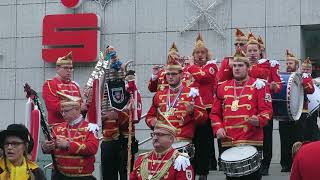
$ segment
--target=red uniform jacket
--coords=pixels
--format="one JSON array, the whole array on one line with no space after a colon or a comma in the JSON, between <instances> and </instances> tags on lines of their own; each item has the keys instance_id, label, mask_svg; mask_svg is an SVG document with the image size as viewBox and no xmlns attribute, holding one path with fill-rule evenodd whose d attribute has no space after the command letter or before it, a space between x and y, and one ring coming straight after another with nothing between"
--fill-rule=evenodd
<instances>
[{"instance_id":1,"label":"red uniform jacket","mask_svg":"<svg viewBox=\"0 0 320 180\"><path fill-rule=\"evenodd\" d=\"M188 68L188 72L191 74L194 81L197 85L192 86L194 87L198 87L200 96L205 107L206 108L211 108L212 106L213 98L216 91L217 85L217 77L216 79L218 69L216 63L211 63L213 64L207 64L202 67L196 66L198 65L193 65Z\"/></svg>"},{"instance_id":2,"label":"red uniform jacket","mask_svg":"<svg viewBox=\"0 0 320 180\"><path fill-rule=\"evenodd\" d=\"M112 119L106 118L102 116L102 127L103 131L102 132L104 140L105 141L118 140L120 135L120 124L124 124L129 121L129 111L130 110L126 109L122 111L113 110L118 113L118 119Z\"/></svg>"},{"instance_id":3,"label":"red uniform jacket","mask_svg":"<svg viewBox=\"0 0 320 180\"><path fill-rule=\"evenodd\" d=\"M304 100L303 111L304 113L308 113L308 105L309 101L307 95L308 94L313 94L315 90L314 87L313 80L310 74L304 73L302 75L302 83L304 91Z\"/></svg>"},{"instance_id":4,"label":"red uniform jacket","mask_svg":"<svg viewBox=\"0 0 320 180\"><path fill-rule=\"evenodd\" d=\"M279 73L279 64L278 62L274 60L260 59L257 64L255 64L251 66L249 71L249 75L254 78L264 79L265 80L269 83L274 82L277 84L277 88L270 93L277 93L281 91L282 86L281 79ZM232 73L232 69L229 65L229 60L230 59L226 58L222 61L218 76L219 82L222 82L227 80L231 80L233 76Z\"/></svg>"},{"instance_id":5,"label":"red uniform jacket","mask_svg":"<svg viewBox=\"0 0 320 180\"><path fill-rule=\"evenodd\" d=\"M57 95L57 91L60 91L64 93L69 95L81 97L80 89L78 85L73 81L69 82L63 82L56 77L55 76L52 80L48 80L44 83L42 91L42 95L45 102L48 114L48 123L51 125L64 122L63 118L60 112L61 110L60 102L60 98Z\"/></svg>"},{"instance_id":6,"label":"red uniform jacket","mask_svg":"<svg viewBox=\"0 0 320 180\"><path fill-rule=\"evenodd\" d=\"M169 114L167 118L173 126L177 128L178 132L176 137L179 139L184 139L189 140L193 139L195 128L196 123L203 123L207 120L208 116L206 110L201 102L198 96L194 98L194 112L190 115L186 110L186 106L193 101L191 96L189 97L190 88L186 87L182 85L182 89L180 97L177 99L176 104L173 109L175 109L173 113ZM165 121L164 116L167 110L166 104L167 98L170 90L170 100L172 104L175 98L178 94L178 92L174 92L168 88L163 91L158 91L153 98L152 104L147 114L146 120L146 124L151 128L151 122L158 120ZM160 111L162 115L158 112Z\"/></svg>"},{"instance_id":7,"label":"red uniform jacket","mask_svg":"<svg viewBox=\"0 0 320 180\"><path fill-rule=\"evenodd\" d=\"M159 90L163 90L168 87L168 84L165 78L165 69L164 71L163 69L159 71L157 75L157 76L158 77L153 80L150 78L148 86L149 91L152 92L157 92Z\"/></svg>"},{"instance_id":8,"label":"red uniform jacket","mask_svg":"<svg viewBox=\"0 0 320 180\"><path fill-rule=\"evenodd\" d=\"M153 151L139 155L136 161L135 162L134 168L130 175L130 180L139 180L148 179L149 176L156 176L160 178L158 179L165 180L194 180L194 176L193 169L191 165L187 167L186 171L181 170L177 171L174 167L174 163L176 159L179 155L178 151L171 148L168 152L161 154L163 155L158 155ZM167 167L163 165L166 163L170 163Z\"/></svg>"},{"instance_id":9,"label":"red uniform jacket","mask_svg":"<svg viewBox=\"0 0 320 180\"><path fill-rule=\"evenodd\" d=\"M259 146L263 146L263 127L265 126L272 116L272 111L271 96L269 91L269 87L266 86L260 89L257 88L255 84L256 79L249 77L248 81L234 87L235 80L230 80L225 82L218 86L217 93L215 97L212 110L210 116L212 123L214 133L216 134L218 129L223 128L225 129L227 136L231 137L222 140L222 146L227 147L241 144L245 144ZM259 127L254 126L247 121L247 119L254 115L258 116L259 122ZM236 99L235 94L239 98L238 109L237 111L232 111L231 108L232 102Z\"/></svg>"},{"instance_id":10,"label":"red uniform jacket","mask_svg":"<svg viewBox=\"0 0 320 180\"><path fill-rule=\"evenodd\" d=\"M293 163L291 171L290 180L318 180L319 178L319 174L320 158L319 154L320 150L320 141L316 141L306 144L304 144L300 149L296 155L293 161Z\"/></svg>"},{"instance_id":11,"label":"red uniform jacket","mask_svg":"<svg viewBox=\"0 0 320 180\"><path fill-rule=\"evenodd\" d=\"M162 91L169 86L165 76L165 69L164 71L163 69L159 71L156 78L153 80L150 78L148 86L149 91L153 93L153 92ZM192 83L192 85L192 87L196 86L196 83L193 83L192 82L193 80L189 72L187 71L189 67L189 65L187 65L183 67L183 77L182 82L185 86L190 87Z\"/></svg>"},{"instance_id":12,"label":"red uniform jacket","mask_svg":"<svg viewBox=\"0 0 320 180\"><path fill-rule=\"evenodd\" d=\"M233 77L232 71L232 67L229 66L229 57L224 57L224 58L221 62L219 70L217 75L218 81L218 82L222 82L227 80L231 80Z\"/></svg>"},{"instance_id":13,"label":"red uniform jacket","mask_svg":"<svg viewBox=\"0 0 320 180\"><path fill-rule=\"evenodd\" d=\"M99 145L98 136L87 130L88 122L83 120L79 123L74 125L75 126L71 126L66 122L62 123L58 125L53 127L53 138L60 137L69 140L70 146L68 150L55 149L54 152L59 172L68 176L78 176L76 175L82 176L87 175L87 176L91 175L94 170L95 155L97 152Z\"/></svg>"}]
</instances>

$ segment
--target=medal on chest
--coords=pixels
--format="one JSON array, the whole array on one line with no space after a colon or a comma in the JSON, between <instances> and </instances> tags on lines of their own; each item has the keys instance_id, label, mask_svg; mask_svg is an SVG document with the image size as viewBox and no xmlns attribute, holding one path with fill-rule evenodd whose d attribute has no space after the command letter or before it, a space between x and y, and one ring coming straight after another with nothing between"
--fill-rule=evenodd
<instances>
[{"instance_id":1,"label":"medal on chest","mask_svg":"<svg viewBox=\"0 0 320 180\"><path fill-rule=\"evenodd\" d=\"M239 107L239 99L236 99L232 101L231 110L232 111L237 111Z\"/></svg>"}]
</instances>

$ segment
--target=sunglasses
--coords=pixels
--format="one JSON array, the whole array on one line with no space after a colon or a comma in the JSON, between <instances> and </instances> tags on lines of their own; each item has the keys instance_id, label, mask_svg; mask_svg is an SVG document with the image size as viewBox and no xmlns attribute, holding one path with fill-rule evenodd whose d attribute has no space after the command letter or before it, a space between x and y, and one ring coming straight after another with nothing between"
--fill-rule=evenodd
<instances>
[{"instance_id":1,"label":"sunglasses","mask_svg":"<svg viewBox=\"0 0 320 180\"><path fill-rule=\"evenodd\" d=\"M238 46L239 45L240 46L244 46L246 44L242 43L236 43L233 45Z\"/></svg>"}]
</instances>

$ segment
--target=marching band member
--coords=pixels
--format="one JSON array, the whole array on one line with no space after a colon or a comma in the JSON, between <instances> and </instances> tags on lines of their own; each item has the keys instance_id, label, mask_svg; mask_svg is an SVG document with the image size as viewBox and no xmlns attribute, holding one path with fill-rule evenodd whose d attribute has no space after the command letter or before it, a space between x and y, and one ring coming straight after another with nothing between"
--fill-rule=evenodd
<instances>
[{"instance_id":1,"label":"marching band member","mask_svg":"<svg viewBox=\"0 0 320 180\"><path fill-rule=\"evenodd\" d=\"M24 125L20 124L12 124L7 127L7 129L0 132L0 143L1 148L4 152L3 157L0 158L0 179L3 180L46 180L44 173L39 166L35 163L28 159L28 154L32 151L33 147L33 139L28 130Z\"/></svg>"},{"instance_id":2,"label":"marching band member","mask_svg":"<svg viewBox=\"0 0 320 180\"><path fill-rule=\"evenodd\" d=\"M239 47L233 59L233 79L225 82L218 86L217 92L215 97L210 116L212 120L214 134L216 134L218 138L222 138L222 148L225 150L231 147L244 144L255 146L260 151L262 150L263 142L263 128L272 117L272 106L271 101L272 101L269 88L264 81L250 77L249 72L250 65L249 60ZM251 174L237 178L229 177L227 175L227 179L252 179L257 180L262 178L259 170Z\"/></svg>"},{"instance_id":3,"label":"marching band member","mask_svg":"<svg viewBox=\"0 0 320 180\"><path fill-rule=\"evenodd\" d=\"M260 35L257 41L252 32L249 32L248 37L248 41L246 45L247 49L246 55L249 59L250 64L251 66L249 72L250 77L262 79L266 81L266 83L270 85L271 94L280 92L282 86L280 77L279 73L279 65L278 61L274 60L269 60L262 57L266 57L264 44ZM264 158L262 162L261 173L263 175L269 175L269 167L271 162L272 156L273 122L272 118L264 128L264 137L263 156Z\"/></svg>"},{"instance_id":4,"label":"marching band member","mask_svg":"<svg viewBox=\"0 0 320 180\"><path fill-rule=\"evenodd\" d=\"M189 66L187 70L191 75L194 80L194 87L198 87L200 96L203 103L206 109L208 114L211 112L213 97L216 91L217 85L217 79L216 79L218 68L216 64L215 60L211 60L211 55L209 50L206 46L200 33L199 32L192 55L194 58L194 64ZM213 140L214 138L212 132L211 124L211 120L208 118L205 124L200 124L196 126L194 141L196 151L195 152L195 160L194 168L197 175L200 175L199 180L205 180L209 172L209 160L212 164L212 169L216 170L217 166L217 161L215 156L215 152ZM208 147L208 142L212 143Z\"/></svg>"},{"instance_id":5,"label":"marching band member","mask_svg":"<svg viewBox=\"0 0 320 180\"><path fill-rule=\"evenodd\" d=\"M201 102L196 89L187 87L181 81L183 77L182 66L178 61L178 57L172 56L169 53L166 69L166 78L170 87L163 90L164 91L159 91L154 95L152 104L147 114L146 119L146 123L152 130L158 121L166 121L173 125L177 130L177 141L183 141L191 143L192 139L194 136L195 127L196 123L203 123L207 118L207 114L205 109Z\"/></svg>"},{"instance_id":6,"label":"marching band member","mask_svg":"<svg viewBox=\"0 0 320 180\"><path fill-rule=\"evenodd\" d=\"M301 141L314 141L319 139L319 129L317 124L317 120L318 114L316 112L311 115L309 115L308 110L309 98L308 100L307 94L313 94L315 90L313 80L311 75L312 73L312 64L309 57L308 59L305 59L301 66L302 80L302 82L304 90L304 98L303 113L300 119L302 127L302 137Z\"/></svg>"},{"instance_id":7,"label":"marching band member","mask_svg":"<svg viewBox=\"0 0 320 180\"><path fill-rule=\"evenodd\" d=\"M233 57L231 56L227 57L223 57L225 58L221 61L221 64L217 76L218 74L218 81L221 82L232 79L232 67ZM246 44L248 40L244 33L238 28L236 28L235 37L235 42L234 44L235 50L239 48L244 52L246 52Z\"/></svg>"},{"instance_id":8,"label":"marching band member","mask_svg":"<svg viewBox=\"0 0 320 180\"><path fill-rule=\"evenodd\" d=\"M281 158L280 163L282 167L281 172L290 172L292 163L292 152L291 150L293 143L300 139L301 141L301 133L298 132L300 132L302 127L300 119L298 122L291 121L287 119L288 120L285 120L279 121L279 129L281 145ZM299 65L299 61L293 54L288 51L290 50L286 50L286 71L291 73L296 72L298 71ZM312 79L307 76L309 75L305 74L302 83L303 88L304 86L304 90L307 94L309 92L313 92L314 90L313 83L310 87L308 84L310 84L310 78L312 84Z\"/></svg>"},{"instance_id":9,"label":"marching band member","mask_svg":"<svg viewBox=\"0 0 320 180\"><path fill-rule=\"evenodd\" d=\"M66 55L66 56L58 58L56 62L56 76L52 79L46 80L46 81L43 86L42 91L42 95L46 105L46 107L48 114L48 123L53 126L64 121L63 117L61 113L61 107L60 100L57 94L57 91L59 91L69 95L81 97L80 89L78 84L74 81L72 81L73 66L72 59L72 52L71 52Z\"/></svg>"},{"instance_id":10,"label":"marching band member","mask_svg":"<svg viewBox=\"0 0 320 180\"><path fill-rule=\"evenodd\" d=\"M153 132L151 133L154 150L146 153L140 154L135 163L133 171L130 176L130 180L149 180L153 179L162 180L194 180L194 176L192 167L189 160L187 156L179 152L171 147L174 141L177 132L176 128L167 124L161 123L161 121L157 121Z\"/></svg>"},{"instance_id":11,"label":"marching band member","mask_svg":"<svg viewBox=\"0 0 320 180\"><path fill-rule=\"evenodd\" d=\"M118 103L124 108L117 109L113 107L107 107L107 109L102 110L102 126L103 140L101 144L101 152L102 174L103 180L118 180L118 176L122 180L126 180L128 176L128 143L129 137L130 135L132 140L131 147L131 152L132 157L130 162L133 167L134 155L138 150L138 143L135 139L134 130L135 132L134 124L139 122L141 117L141 97L134 80L134 72L130 71L124 79L120 78L113 81L112 77L104 77L107 78L111 78L108 80L116 83L108 83L108 89L103 91L108 91L110 99L109 102ZM110 68L110 72L120 75L121 71L124 71L124 64L118 58L115 48L111 46L107 46L105 54L111 62ZM125 101L127 93L134 94L134 91L138 91L135 98L137 98L137 112L132 108L133 104L133 99L126 102ZM128 82L127 87L118 85L127 80ZM132 130L129 134L129 125L132 126ZM133 119L135 112L137 115L137 119ZM130 167L129 171L131 171L132 167ZM116 98L117 102L114 101Z\"/></svg>"},{"instance_id":12,"label":"marching band member","mask_svg":"<svg viewBox=\"0 0 320 180\"><path fill-rule=\"evenodd\" d=\"M55 156L56 167L59 169L53 169L52 180L62 180L73 179L92 180L96 179L92 174L94 170L95 156L98 150L99 143L97 135L97 132L94 133L88 130L88 122L84 120L81 114L81 98L77 96L73 96L67 95L62 92L58 92L58 96L61 97L61 113L63 117L64 122L57 125L53 127L53 140L50 141L46 140L43 142L42 147L43 152L49 154L53 153Z\"/></svg>"},{"instance_id":13,"label":"marching band member","mask_svg":"<svg viewBox=\"0 0 320 180\"><path fill-rule=\"evenodd\" d=\"M153 93L153 92L162 91L169 86L165 76L165 67L162 67L158 65L156 65L152 67L152 74L148 84L148 87L149 91ZM190 74L187 70L190 65L194 63L193 62L192 58L185 59L184 57L181 57L175 43L173 43L170 48L168 54L173 57L177 59L178 62L182 65L183 77L182 82L188 87L190 86L192 82L192 78Z\"/></svg>"}]
</instances>

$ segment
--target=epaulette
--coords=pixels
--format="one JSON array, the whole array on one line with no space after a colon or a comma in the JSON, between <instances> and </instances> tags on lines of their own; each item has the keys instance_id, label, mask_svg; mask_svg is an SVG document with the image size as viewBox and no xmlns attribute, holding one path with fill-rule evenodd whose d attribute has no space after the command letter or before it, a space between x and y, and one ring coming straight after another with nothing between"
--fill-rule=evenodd
<instances>
[{"instance_id":1,"label":"epaulette","mask_svg":"<svg viewBox=\"0 0 320 180\"><path fill-rule=\"evenodd\" d=\"M220 85L228 81L229 80L225 80L225 81L218 82L218 85Z\"/></svg>"},{"instance_id":2,"label":"epaulette","mask_svg":"<svg viewBox=\"0 0 320 180\"><path fill-rule=\"evenodd\" d=\"M259 61L258 59L258 64L261 64L267 62L265 61L269 61L266 59L260 59Z\"/></svg>"},{"instance_id":3,"label":"epaulette","mask_svg":"<svg viewBox=\"0 0 320 180\"><path fill-rule=\"evenodd\" d=\"M276 60L270 60L270 63L271 67L275 67L276 66L281 64Z\"/></svg>"},{"instance_id":4,"label":"epaulette","mask_svg":"<svg viewBox=\"0 0 320 180\"><path fill-rule=\"evenodd\" d=\"M147 152L141 153L137 156L140 157L138 156L143 156L143 158L148 157L152 152L153 151L149 151Z\"/></svg>"},{"instance_id":5,"label":"epaulette","mask_svg":"<svg viewBox=\"0 0 320 180\"><path fill-rule=\"evenodd\" d=\"M79 87L81 86L77 83L78 82L73 81L70 81L75 84Z\"/></svg>"},{"instance_id":6,"label":"epaulette","mask_svg":"<svg viewBox=\"0 0 320 180\"><path fill-rule=\"evenodd\" d=\"M57 94L54 93L51 88L50 83L51 80L47 80L47 82L46 82L48 86L49 90L50 91L52 95L57 97Z\"/></svg>"}]
</instances>

